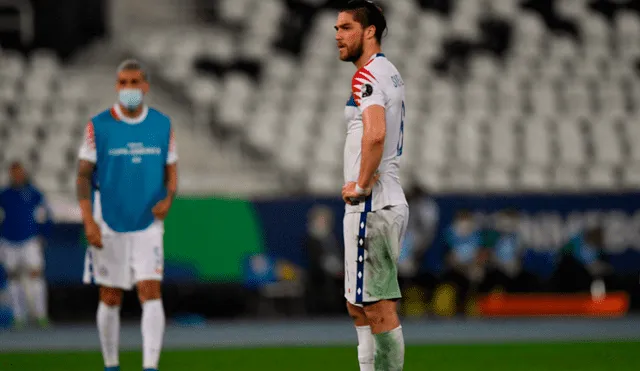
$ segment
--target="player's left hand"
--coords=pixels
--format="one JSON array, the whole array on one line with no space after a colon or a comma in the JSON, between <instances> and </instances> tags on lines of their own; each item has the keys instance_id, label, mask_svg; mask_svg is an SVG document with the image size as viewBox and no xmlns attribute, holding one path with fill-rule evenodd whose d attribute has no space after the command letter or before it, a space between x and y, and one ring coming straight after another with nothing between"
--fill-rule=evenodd
<instances>
[{"instance_id":1,"label":"player's left hand","mask_svg":"<svg viewBox=\"0 0 640 371\"><path fill-rule=\"evenodd\" d=\"M356 190L356 182L349 182L343 186L342 191L342 197L346 204L353 205L354 201L360 198L365 197L371 194L371 190L367 190L366 194L359 194Z\"/></svg>"},{"instance_id":2,"label":"player's left hand","mask_svg":"<svg viewBox=\"0 0 640 371\"><path fill-rule=\"evenodd\" d=\"M152 212L155 217L159 220L164 220L166 217L168 213L171 206L171 200L167 199L166 199L160 201L153 207Z\"/></svg>"}]
</instances>

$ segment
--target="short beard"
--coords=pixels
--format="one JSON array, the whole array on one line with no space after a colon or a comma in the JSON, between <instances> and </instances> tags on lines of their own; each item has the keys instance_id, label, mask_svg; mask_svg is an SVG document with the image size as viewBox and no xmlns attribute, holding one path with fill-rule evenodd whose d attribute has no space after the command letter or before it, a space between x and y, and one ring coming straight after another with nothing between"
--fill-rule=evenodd
<instances>
[{"instance_id":1,"label":"short beard","mask_svg":"<svg viewBox=\"0 0 640 371\"><path fill-rule=\"evenodd\" d=\"M363 54L363 49L364 41L362 36L360 44L358 44L355 48L354 52L353 52L347 56L344 61L349 62L355 63L356 61L360 59Z\"/></svg>"}]
</instances>

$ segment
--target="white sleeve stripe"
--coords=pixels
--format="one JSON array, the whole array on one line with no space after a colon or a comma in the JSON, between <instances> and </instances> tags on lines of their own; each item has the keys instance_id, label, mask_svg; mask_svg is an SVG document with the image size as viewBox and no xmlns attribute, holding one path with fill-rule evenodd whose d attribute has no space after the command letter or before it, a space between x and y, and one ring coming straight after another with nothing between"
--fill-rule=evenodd
<instances>
[{"instance_id":1,"label":"white sleeve stripe","mask_svg":"<svg viewBox=\"0 0 640 371\"><path fill-rule=\"evenodd\" d=\"M178 159L177 153L173 151L172 151L168 153L166 164L173 164L177 163Z\"/></svg>"}]
</instances>

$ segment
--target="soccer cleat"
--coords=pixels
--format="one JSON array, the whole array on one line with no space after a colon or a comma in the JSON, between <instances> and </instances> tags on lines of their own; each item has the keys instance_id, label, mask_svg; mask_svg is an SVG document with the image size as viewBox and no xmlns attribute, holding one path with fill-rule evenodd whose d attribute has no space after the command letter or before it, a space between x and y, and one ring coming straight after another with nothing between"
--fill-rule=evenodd
<instances>
[{"instance_id":1,"label":"soccer cleat","mask_svg":"<svg viewBox=\"0 0 640 371\"><path fill-rule=\"evenodd\" d=\"M104 371L120 371L120 367L118 366L113 366L111 367L106 367L105 366Z\"/></svg>"},{"instance_id":2,"label":"soccer cleat","mask_svg":"<svg viewBox=\"0 0 640 371\"><path fill-rule=\"evenodd\" d=\"M158 371L158 369L146 368L147 369L143 369L143 371Z\"/></svg>"}]
</instances>

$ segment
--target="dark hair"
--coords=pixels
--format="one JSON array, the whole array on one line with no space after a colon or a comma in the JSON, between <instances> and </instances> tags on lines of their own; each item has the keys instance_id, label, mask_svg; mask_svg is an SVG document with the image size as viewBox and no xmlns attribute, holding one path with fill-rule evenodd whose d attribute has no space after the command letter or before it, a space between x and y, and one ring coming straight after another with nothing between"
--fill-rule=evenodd
<instances>
[{"instance_id":1,"label":"dark hair","mask_svg":"<svg viewBox=\"0 0 640 371\"><path fill-rule=\"evenodd\" d=\"M350 0L345 6L341 8L341 12L347 11L352 13L355 20L362 25L363 29L375 25L376 29L375 35L376 39L380 45L384 33L387 29L387 23L383 13L382 9L370 0Z\"/></svg>"},{"instance_id":2,"label":"dark hair","mask_svg":"<svg viewBox=\"0 0 640 371\"><path fill-rule=\"evenodd\" d=\"M18 160L13 160L10 164L9 168L13 170L13 169L22 168L24 168L23 167L22 163Z\"/></svg>"},{"instance_id":3,"label":"dark hair","mask_svg":"<svg viewBox=\"0 0 640 371\"><path fill-rule=\"evenodd\" d=\"M137 60L133 59L128 59L122 62L121 62L117 69L117 72L125 71L138 70L142 73L143 78L145 81L149 81L149 78L147 70L142 64L142 63Z\"/></svg>"}]
</instances>

